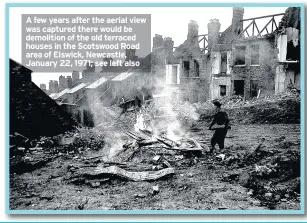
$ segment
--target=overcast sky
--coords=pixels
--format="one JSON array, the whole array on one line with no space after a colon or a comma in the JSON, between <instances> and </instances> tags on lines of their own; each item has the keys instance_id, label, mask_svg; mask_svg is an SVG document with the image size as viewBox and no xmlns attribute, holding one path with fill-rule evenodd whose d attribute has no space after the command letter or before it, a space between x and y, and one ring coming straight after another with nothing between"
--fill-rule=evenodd
<instances>
[{"instance_id":1,"label":"overcast sky","mask_svg":"<svg viewBox=\"0 0 307 223\"><path fill-rule=\"evenodd\" d=\"M210 19L219 19L221 26L220 31L224 31L231 24L232 18L232 7L153 7L125 8L121 7L113 8L89 8L38 8L30 8L10 8L10 27L15 27L10 29L10 57L16 61L21 62L21 15L24 14L151 14L151 22L152 38L155 34L159 34L165 37L171 37L174 42L174 47L179 45L187 38L188 24L190 20L195 20L199 25L199 34L207 34L207 25ZM249 18L280 13L284 13L286 9L285 7L245 7L244 19ZM49 80L58 80L59 75L71 75L66 73L33 73L32 79L38 86L42 83L46 84L48 89ZM260 29L265 25L268 20L263 18L261 22L257 23ZM280 17L276 17L277 23L282 18ZM244 26L247 26L249 23L245 21Z\"/></svg>"}]
</instances>

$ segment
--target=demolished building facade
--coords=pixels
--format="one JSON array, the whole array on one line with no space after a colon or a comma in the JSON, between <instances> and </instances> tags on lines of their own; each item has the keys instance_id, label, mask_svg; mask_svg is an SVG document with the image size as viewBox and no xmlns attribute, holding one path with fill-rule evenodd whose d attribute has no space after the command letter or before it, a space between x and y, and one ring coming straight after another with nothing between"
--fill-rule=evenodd
<instances>
[{"instance_id":1,"label":"demolished building facade","mask_svg":"<svg viewBox=\"0 0 307 223\"><path fill-rule=\"evenodd\" d=\"M101 71L97 72L94 64L87 64L80 79L79 72L74 71L71 77L60 76L58 88L60 92L54 93L50 96L80 123L89 126L95 126L94 120L97 113L92 107L107 106L120 103L122 99L129 100L137 97L143 100L153 94L159 94L165 91L173 99L170 101L188 101L192 103L202 102L226 96L239 95L247 99L255 97L271 95L285 91L291 87L300 88L300 8L290 8L284 13L248 19L244 19L244 8L234 7L232 21L229 27L221 33L221 25L218 19L211 19L207 25L208 34L199 34L199 24L195 21L189 21L186 41L174 48L174 42L171 37L164 37L156 34L153 39L152 52L144 58L138 58L134 49L126 52L128 59L141 61L141 65L138 69L127 67L115 68L111 66L112 58L106 58L110 66L103 67ZM270 19L264 27L258 27L257 21L264 18ZM277 25L275 20L278 16L282 17L281 23Z\"/></svg>"},{"instance_id":2,"label":"demolished building facade","mask_svg":"<svg viewBox=\"0 0 307 223\"><path fill-rule=\"evenodd\" d=\"M165 44L170 37L163 39L161 35L156 35L153 39L153 49L154 59L157 58L153 63L153 71L159 76L164 70L165 76L161 81L165 83L164 88L168 90L172 98L182 101L188 101L192 103L203 102L208 100L226 96L239 95L247 99L275 94L285 91L291 85L299 89L300 71L299 59L300 51L299 45L300 21L300 15L299 8L288 8L286 13L271 15L248 19L244 19L244 8L233 8L233 16L231 25L224 31L220 32L221 25L218 19L213 19L208 22L208 34L199 35L198 31L199 27L196 21L191 21L188 25L188 33L187 38L182 44L177 47ZM271 19L263 28L257 25L258 20L265 19ZM277 25L276 20L278 16L282 17L282 22Z\"/></svg>"}]
</instances>

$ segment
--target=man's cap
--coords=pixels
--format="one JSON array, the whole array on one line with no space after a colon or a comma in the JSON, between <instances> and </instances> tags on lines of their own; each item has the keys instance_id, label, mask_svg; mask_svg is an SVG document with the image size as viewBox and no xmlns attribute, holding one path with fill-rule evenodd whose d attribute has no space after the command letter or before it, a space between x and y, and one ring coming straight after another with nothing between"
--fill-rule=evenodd
<instances>
[{"instance_id":1,"label":"man's cap","mask_svg":"<svg viewBox=\"0 0 307 223\"><path fill-rule=\"evenodd\" d=\"M216 101L213 101L213 104L218 107L221 107L222 104L218 101L214 100Z\"/></svg>"}]
</instances>

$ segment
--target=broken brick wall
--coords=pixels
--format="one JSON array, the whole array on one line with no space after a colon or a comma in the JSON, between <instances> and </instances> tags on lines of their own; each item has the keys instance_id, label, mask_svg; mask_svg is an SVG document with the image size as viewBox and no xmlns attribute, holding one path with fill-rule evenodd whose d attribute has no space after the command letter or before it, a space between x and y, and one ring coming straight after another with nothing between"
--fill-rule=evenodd
<instances>
[{"instance_id":1,"label":"broken brick wall","mask_svg":"<svg viewBox=\"0 0 307 223\"><path fill-rule=\"evenodd\" d=\"M180 61L180 86L179 84L180 92L180 101L188 101L192 103L203 102L209 99L209 82L207 72L208 74L208 56L203 52L201 50L197 42L195 43L188 39L176 49L174 53L175 57Z\"/></svg>"},{"instance_id":2,"label":"broken brick wall","mask_svg":"<svg viewBox=\"0 0 307 223\"><path fill-rule=\"evenodd\" d=\"M196 50L197 54L196 55L192 55L188 57L183 57L181 61L180 83L181 101L188 101L192 103L203 102L209 99L209 84L207 76L207 60L205 55L200 54L200 52ZM185 74L184 67L184 62L188 62L189 68L188 75Z\"/></svg>"},{"instance_id":3,"label":"broken brick wall","mask_svg":"<svg viewBox=\"0 0 307 223\"><path fill-rule=\"evenodd\" d=\"M229 44L218 44L213 46L210 55L210 60L208 65L210 69L210 70L207 71L207 76L210 82L210 99L215 99L224 96L229 96L232 94L231 89L231 77L232 67L231 69L232 61L231 63L232 57L232 46Z\"/></svg>"},{"instance_id":4,"label":"broken brick wall","mask_svg":"<svg viewBox=\"0 0 307 223\"><path fill-rule=\"evenodd\" d=\"M274 45L275 40L273 35L272 37L261 38L246 40L240 40L236 41L233 45L233 51L232 84L232 93L235 94L234 90L236 86L234 86L234 80L244 80L244 98L250 98L253 96L252 93L260 89L261 89L261 95L274 95L275 78L275 74L277 63L277 51ZM236 47L240 47L245 45L245 63L240 65L236 65ZM252 62L254 53L255 46L259 47L258 61L254 59L254 65Z\"/></svg>"},{"instance_id":5,"label":"broken brick wall","mask_svg":"<svg viewBox=\"0 0 307 223\"><path fill-rule=\"evenodd\" d=\"M288 63L281 63L277 66L276 70L275 85L275 94L280 93L285 91L290 90L290 86L294 87L295 88L300 89L300 64L298 63L292 63L294 64Z\"/></svg>"}]
</instances>

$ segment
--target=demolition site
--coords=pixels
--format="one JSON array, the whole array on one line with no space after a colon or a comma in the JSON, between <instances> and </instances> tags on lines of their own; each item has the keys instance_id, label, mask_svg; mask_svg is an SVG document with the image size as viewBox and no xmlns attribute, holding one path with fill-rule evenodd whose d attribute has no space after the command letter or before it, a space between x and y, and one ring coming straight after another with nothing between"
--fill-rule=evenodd
<instances>
[{"instance_id":1,"label":"demolition site","mask_svg":"<svg viewBox=\"0 0 307 223\"><path fill-rule=\"evenodd\" d=\"M60 76L59 81L50 79L48 91L44 83L38 87L32 80L32 70L10 58L10 72L9 185L9 210L301 210L301 140L300 111L301 107L300 88L300 8L290 8L279 14L245 19L244 8L232 8L233 18L227 29L221 32L219 19L209 20L207 34L198 34L199 24L191 20L187 27L187 39L175 48L172 38L156 34L153 38L152 52L144 58L137 57L135 49L126 49L126 61L140 62L138 67L114 67L112 58L105 59L108 66L98 67L88 62L80 77L80 72L74 71L71 76ZM264 18L266 23L260 23Z\"/></svg>"}]
</instances>

